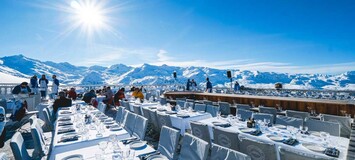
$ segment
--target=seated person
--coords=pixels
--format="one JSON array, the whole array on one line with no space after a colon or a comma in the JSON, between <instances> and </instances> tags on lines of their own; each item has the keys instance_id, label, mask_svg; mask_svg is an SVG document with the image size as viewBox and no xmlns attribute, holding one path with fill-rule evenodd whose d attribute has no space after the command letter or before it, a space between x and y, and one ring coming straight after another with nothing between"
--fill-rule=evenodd
<instances>
[{"instance_id":1,"label":"seated person","mask_svg":"<svg viewBox=\"0 0 355 160\"><path fill-rule=\"evenodd\" d=\"M135 98L140 98L138 99L142 100L144 99L144 95L143 94L139 88L135 88L134 93L133 91L132 96Z\"/></svg>"},{"instance_id":2,"label":"seated person","mask_svg":"<svg viewBox=\"0 0 355 160\"><path fill-rule=\"evenodd\" d=\"M108 105L112 104L113 97L114 95L110 87L106 87L105 91L107 91L103 94L105 95L105 100L104 98L103 102Z\"/></svg>"},{"instance_id":3,"label":"seated person","mask_svg":"<svg viewBox=\"0 0 355 160\"><path fill-rule=\"evenodd\" d=\"M55 116L57 112L57 110L61 107L68 107L72 106L72 100L65 97L65 92L61 91L58 94L59 98L54 101L53 106L53 116Z\"/></svg>"},{"instance_id":4,"label":"seated person","mask_svg":"<svg viewBox=\"0 0 355 160\"><path fill-rule=\"evenodd\" d=\"M15 87L14 88L12 91L12 94L27 94L31 93L31 91L30 87L29 87L27 82L23 82L19 85L18 85Z\"/></svg>"},{"instance_id":5,"label":"seated person","mask_svg":"<svg viewBox=\"0 0 355 160\"><path fill-rule=\"evenodd\" d=\"M75 88L71 88L69 92L68 93L68 98L71 98L72 100L76 100L77 96L77 94L75 90Z\"/></svg>"},{"instance_id":6,"label":"seated person","mask_svg":"<svg viewBox=\"0 0 355 160\"><path fill-rule=\"evenodd\" d=\"M125 93L125 88L122 88L118 91L117 92L114 96L114 101L116 106L120 106L119 100L123 100L125 98L125 94L124 91Z\"/></svg>"},{"instance_id":7,"label":"seated person","mask_svg":"<svg viewBox=\"0 0 355 160\"><path fill-rule=\"evenodd\" d=\"M96 98L97 97L95 93L95 90L91 90L90 92L85 93L82 100L89 104L90 102L91 104L91 99L94 98Z\"/></svg>"}]
</instances>

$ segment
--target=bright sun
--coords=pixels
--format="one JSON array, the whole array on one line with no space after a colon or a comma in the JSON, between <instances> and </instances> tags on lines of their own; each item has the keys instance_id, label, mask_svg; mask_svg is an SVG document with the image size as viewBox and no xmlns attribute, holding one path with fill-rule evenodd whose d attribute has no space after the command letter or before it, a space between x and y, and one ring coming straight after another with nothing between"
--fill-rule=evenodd
<instances>
[{"instance_id":1,"label":"bright sun","mask_svg":"<svg viewBox=\"0 0 355 160\"><path fill-rule=\"evenodd\" d=\"M73 10L74 15L73 20L74 21L76 26L80 26L83 30L89 34L93 34L92 33L101 29L107 26L107 22L106 17L104 12L104 8L101 7L103 6L99 4L98 1L92 0L87 0L83 1L77 0L73 0L70 4Z\"/></svg>"}]
</instances>

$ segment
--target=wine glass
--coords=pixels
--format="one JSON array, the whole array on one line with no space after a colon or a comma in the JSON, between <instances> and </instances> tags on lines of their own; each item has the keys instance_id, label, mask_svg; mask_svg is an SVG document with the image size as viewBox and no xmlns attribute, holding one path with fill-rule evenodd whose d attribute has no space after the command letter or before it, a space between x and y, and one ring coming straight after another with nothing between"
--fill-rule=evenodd
<instances>
[{"instance_id":1,"label":"wine glass","mask_svg":"<svg viewBox=\"0 0 355 160\"><path fill-rule=\"evenodd\" d=\"M264 119L264 122L267 127L268 127L270 123L270 119Z\"/></svg>"},{"instance_id":2,"label":"wine glass","mask_svg":"<svg viewBox=\"0 0 355 160\"><path fill-rule=\"evenodd\" d=\"M325 147L328 147L328 139L330 136L330 134L326 132L320 132L320 137L322 138L323 144Z\"/></svg>"},{"instance_id":3,"label":"wine glass","mask_svg":"<svg viewBox=\"0 0 355 160\"><path fill-rule=\"evenodd\" d=\"M217 119L220 119L221 117L221 111L218 111L217 114Z\"/></svg>"},{"instance_id":4,"label":"wine glass","mask_svg":"<svg viewBox=\"0 0 355 160\"><path fill-rule=\"evenodd\" d=\"M105 150L107 147L108 146L108 142L106 141L102 141L98 143L99 148L102 150L102 154L104 155L105 154Z\"/></svg>"}]
</instances>

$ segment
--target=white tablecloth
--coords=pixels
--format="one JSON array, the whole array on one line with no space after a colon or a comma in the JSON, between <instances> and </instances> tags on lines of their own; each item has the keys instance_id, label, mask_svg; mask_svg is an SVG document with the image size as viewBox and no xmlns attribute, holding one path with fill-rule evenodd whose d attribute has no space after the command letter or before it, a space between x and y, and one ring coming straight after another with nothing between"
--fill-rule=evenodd
<instances>
[{"instance_id":1,"label":"white tablecloth","mask_svg":"<svg viewBox=\"0 0 355 160\"><path fill-rule=\"evenodd\" d=\"M55 159L55 155L66 152L85 147L96 146L100 141L109 139L109 135L114 134L115 134L118 139L123 139L128 138L130 137L129 133L125 130L124 129L117 131L109 131L111 130L105 128L103 134L102 132L103 137L96 137L97 132L98 131L89 129L89 139L87 140L83 140L80 136L79 140L75 141L58 143L63 134L58 134L58 125L56 122L55 127L55 129L52 146L52 151L50 157L50 159ZM61 114L61 110L59 110L58 113L58 117L69 116L73 119L74 119L74 115L73 114L65 115ZM76 131L77 130L75 121L73 125ZM91 111L94 112L99 110L95 109ZM87 128L89 128L89 125L86 125Z\"/></svg>"},{"instance_id":2,"label":"white tablecloth","mask_svg":"<svg viewBox=\"0 0 355 160\"><path fill-rule=\"evenodd\" d=\"M96 154L104 155L102 154L102 150L97 146L99 145L93 145L91 146L85 147L81 147L76 149L70 150L70 151L54 155L56 160L60 160L68 156L77 154L81 154L85 160L96 160ZM150 153L154 151L155 151L151 146L147 145L146 146L144 149L133 150L135 151L135 160L139 160L138 156L143 154ZM112 159L113 150L112 143L109 143L108 147L106 148L104 156L105 156L105 159ZM126 146L121 143L119 143L120 148L128 148L128 145Z\"/></svg>"},{"instance_id":3,"label":"white tablecloth","mask_svg":"<svg viewBox=\"0 0 355 160\"><path fill-rule=\"evenodd\" d=\"M277 151L278 151L279 146L281 146L285 148L289 148L294 149L307 153L315 154L321 156L327 156L327 155L311 151L306 148L301 144L299 144L295 146L291 146L284 144L281 142L277 142L270 140L266 135L268 134L262 134L258 136L254 136L246 133L242 133L239 129L241 127L246 127L246 122L241 122L230 127L224 128L227 130L231 130L229 131L240 133L240 135L253 139L256 139L261 141L274 143ZM340 155L338 159L346 159L347 151L349 143L349 139L341 137L331 136L331 141L332 141L338 146L334 146L340 151ZM199 121L201 122L208 125L211 137L213 140L213 136L212 127L215 126L211 123L216 121L219 122L226 122L226 120L218 119L215 117L207 119L205 119ZM312 135L305 138L300 139L301 141L315 143L321 143L322 141L320 138ZM288 132L285 130L281 130L277 131L274 132Z\"/></svg>"}]
</instances>

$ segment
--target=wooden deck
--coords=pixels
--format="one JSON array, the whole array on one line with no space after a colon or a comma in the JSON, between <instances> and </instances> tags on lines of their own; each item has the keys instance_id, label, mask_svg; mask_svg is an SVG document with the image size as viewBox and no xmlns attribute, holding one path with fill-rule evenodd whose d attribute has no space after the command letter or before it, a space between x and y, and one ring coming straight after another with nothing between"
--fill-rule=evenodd
<instances>
[{"instance_id":1,"label":"wooden deck","mask_svg":"<svg viewBox=\"0 0 355 160\"><path fill-rule=\"evenodd\" d=\"M207 99L211 101L216 101L214 102L221 101L228 102L232 104L234 100L234 102L240 104L249 104L254 103L255 106L264 105L262 106L276 107L277 104L281 106L285 110L291 110L304 111L308 112L308 107L315 109L317 113L320 113L336 115L341 115L341 110L345 110L349 115L350 113L353 117L355 113L355 104L347 101L337 100L312 99L302 98L283 97L267 96L242 95L234 94L224 94L208 93L186 92L169 92L164 94L165 97L180 98L184 98L182 97L189 98L199 100Z\"/></svg>"}]
</instances>

